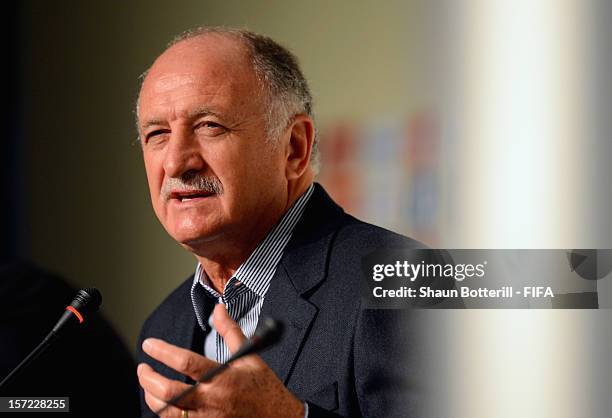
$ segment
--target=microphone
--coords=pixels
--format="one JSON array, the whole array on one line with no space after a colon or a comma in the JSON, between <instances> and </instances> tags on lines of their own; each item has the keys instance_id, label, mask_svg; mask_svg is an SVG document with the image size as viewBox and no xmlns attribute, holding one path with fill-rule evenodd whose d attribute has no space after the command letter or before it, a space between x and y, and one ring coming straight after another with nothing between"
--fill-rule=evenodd
<instances>
[{"instance_id":1,"label":"microphone","mask_svg":"<svg viewBox=\"0 0 612 418\"><path fill-rule=\"evenodd\" d=\"M262 350L278 342L283 332L283 323L270 318L264 318L260 325L259 325L252 338L244 342L242 346L227 360L226 364L231 362L239 358ZM204 380L202 377L200 381Z\"/></svg>"},{"instance_id":2,"label":"microphone","mask_svg":"<svg viewBox=\"0 0 612 418\"><path fill-rule=\"evenodd\" d=\"M54 327L38 346L0 382L0 389L5 388L10 381L12 380L50 346L59 336L63 334L69 329L74 328L84 322L88 315L98 310L101 304L102 298L100 292L94 288L87 288L79 290L71 303L65 309L65 311Z\"/></svg>"},{"instance_id":3,"label":"microphone","mask_svg":"<svg viewBox=\"0 0 612 418\"><path fill-rule=\"evenodd\" d=\"M229 359L204 373L194 384L167 402L165 405L154 414L159 415L170 406L175 404L196 389L197 385L210 380L223 371L228 368L230 363L244 356L258 352L278 342L283 333L284 327L283 323L270 318L264 318L255 332L252 338L244 342L242 345Z\"/></svg>"}]
</instances>

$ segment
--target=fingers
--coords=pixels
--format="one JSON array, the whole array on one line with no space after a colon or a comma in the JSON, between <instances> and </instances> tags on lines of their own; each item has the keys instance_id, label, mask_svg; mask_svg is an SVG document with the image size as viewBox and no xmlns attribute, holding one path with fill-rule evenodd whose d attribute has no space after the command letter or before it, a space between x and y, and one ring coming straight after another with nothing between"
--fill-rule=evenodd
<instances>
[{"instance_id":1,"label":"fingers","mask_svg":"<svg viewBox=\"0 0 612 418\"><path fill-rule=\"evenodd\" d=\"M159 417L164 418L183 418L184 416L182 412L184 410L188 411L188 417L191 418L202 417L198 410L192 410L187 408L183 408L171 405L167 406L167 404L163 401L158 399L146 392L144 397L146 403L155 414L163 408L165 409L159 414Z\"/></svg>"},{"instance_id":2,"label":"fingers","mask_svg":"<svg viewBox=\"0 0 612 418\"><path fill-rule=\"evenodd\" d=\"M198 380L207 370L217 365L217 363L202 356L186 349L175 346L159 339L149 338L143 342L142 347L145 353L181 373L188 376L194 380Z\"/></svg>"},{"instance_id":3,"label":"fingers","mask_svg":"<svg viewBox=\"0 0 612 418\"><path fill-rule=\"evenodd\" d=\"M156 372L146 363L141 363L137 369L137 373L140 384L145 392L145 398L152 411L157 411L164 407L166 403L180 394L191 386L181 382L169 379ZM189 394L179 401L177 405L185 409L195 409L199 406L195 392Z\"/></svg>"},{"instance_id":4,"label":"fingers","mask_svg":"<svg viewBox=\"0 0 612 418\"><path fill-rule=\"evenodd\" d=\"M226 307L222 304L216 304L213 315L213 323L218 333L224 340L230 352L232 353L236 352L246 339L239 326L232 320L227 311Z\"/></svg>"},{"instance_id":5,"label":"fingers","mask_svg":"<svg viewBox=\"0 0 612 418\"><path fill-rule=\"evenodd\" d=\"M155 397L148 392L145 391L144 396L145 401L149 408L155 413L162 409L167 403ZM178 408L173 406L169 406L163 413L158 416L163 417L180 417L182 411Z\"/></svg>"},{"instance_id":6,"label":"fingers","mask_svg":"<svg viewBox=\"0 0 612 418\"><path fill-rule=\"evenodd\" d=\"M149 393L145 391L144 397L147 404L150 409L155 413L159 411L166 406L166 402L163 401L155 397ZM182 413L181 414L182 409L187 409L170 405L166 408L164 410L159 416L164 418L177 417L181 417Z\"/></svg>"}]
</instances>

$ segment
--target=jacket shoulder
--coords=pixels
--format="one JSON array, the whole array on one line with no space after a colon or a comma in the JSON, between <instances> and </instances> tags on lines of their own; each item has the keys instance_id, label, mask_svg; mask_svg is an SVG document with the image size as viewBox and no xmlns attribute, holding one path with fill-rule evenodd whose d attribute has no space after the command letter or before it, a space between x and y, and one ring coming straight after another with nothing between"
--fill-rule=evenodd
<instances>
[{"instance_id":1,"label":"jacket shoulder","mask_svg":"<svg viewBox=\"0 0 612 418\"><path fill-rule=\"evenodd\" d=\"M416 240L378 226L367 223L345 213L343 221L339 227L337 235L334 244L337 247L343 247L361 253L361 254L381 249L422 249L427 247L424 244Z\"/></svg>"}]
</instances>

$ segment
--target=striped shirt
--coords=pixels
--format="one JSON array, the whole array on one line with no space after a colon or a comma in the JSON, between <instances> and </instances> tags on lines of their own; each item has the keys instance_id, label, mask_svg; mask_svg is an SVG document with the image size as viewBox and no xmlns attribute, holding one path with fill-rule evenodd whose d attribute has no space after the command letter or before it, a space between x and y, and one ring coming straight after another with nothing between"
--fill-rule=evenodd
<instances>
[{"instance_id":1,"label":"striped shirt","mask_svg":"<svg viewBox=\"0 0 612 418\"><path fill-rule=\"evenodd\" d=\"M301 217L305 207L314 189L312 184L308 189L292 206L245 261L239 267L224 287L223 294L219 294L212 286L202 267L198 262L191 290L191 298L199 326L207 333L203 349L205 356L218 362L224 362L230 357L230 353L222 338L216 331L212 325L212 315L204 310L204 306L210 306L205 302L207 298L226 305L229 315L240 327L244 335L248 338L252 337L256 328L264 299L287 244L290 239L295 226Z\"/></svg>"}]
</instances>

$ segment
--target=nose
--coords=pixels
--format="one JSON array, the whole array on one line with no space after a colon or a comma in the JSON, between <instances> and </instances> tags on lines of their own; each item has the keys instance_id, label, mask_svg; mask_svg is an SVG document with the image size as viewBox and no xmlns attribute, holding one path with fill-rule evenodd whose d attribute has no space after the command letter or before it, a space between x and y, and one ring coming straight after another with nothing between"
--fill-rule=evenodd
<instances>
[{"instance_id":1,"label":"nose","mask_svg":"<svg viewBox=\"0 0 612 418\"><path fill-rule=\"evenodd\" d=\"M171 177L180 177L184 174L191 171L199 172L204 168L205 164L204 160L200 152L198 144L196 139L183 129L175 129L172 133L166 148L166 152L163 165L166 176Z\"/></svg>"}]
</instances>

